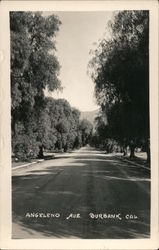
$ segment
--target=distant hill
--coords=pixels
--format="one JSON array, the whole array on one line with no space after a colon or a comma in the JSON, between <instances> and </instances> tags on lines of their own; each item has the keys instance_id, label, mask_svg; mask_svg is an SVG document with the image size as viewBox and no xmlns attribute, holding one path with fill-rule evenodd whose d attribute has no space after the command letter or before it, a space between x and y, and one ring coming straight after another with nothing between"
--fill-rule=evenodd
<instances>
[{"instance_id":1,"label":"distant hill","mask_svg":"<svg viewBox=\"0 0 159 250\"><path fill-rule=\"evenodd\" d=\"M93 111L86 111L82 112L81 110L81 114L80 119L86 119L92 123L94 127L95 123L94 122L95 117L98 115L99 110L95 110Z\"/></svg>"}]
</instances>

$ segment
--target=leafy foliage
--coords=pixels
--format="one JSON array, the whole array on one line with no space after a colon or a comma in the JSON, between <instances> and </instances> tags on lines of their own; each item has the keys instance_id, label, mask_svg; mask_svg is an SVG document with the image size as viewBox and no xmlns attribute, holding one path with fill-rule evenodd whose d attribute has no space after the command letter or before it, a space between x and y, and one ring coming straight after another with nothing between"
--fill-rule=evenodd
<instances>
[{"instance_id":1,"label":"leafy foliage","mask_svg":"<svg viewBox=\"0 0 159 250\"><path fill-rule=\"evenodd\" d=\"M92 128L92 124L91 124L86 120L84 120L80 121L80 114L79 110L76 109L71 107L69 103L65 100L63 99L59 99L55 100L51 98L47 98L47 110L48 110L51 123L51 133L54 137L55 138L54 143L51 147L54 149L60 149L58 150L64 149L64 151L80 147L87 144L91 134Z\"/></svg>"},{"instance_id":2,"label":"leafy foliage","mask_svg":"<svg viewBox=\"0 0 159 250\"><path fill-rule=\"evenodd\" d=\"M11 86L12 108L12 138L13 152L20 158L35 157L38 153L40 146L50 144L49 136L50 122L48 115L45 111L45 100L44 91L46 87L51 91L61 88L61 84L58 77L60 66L55 54L56 49L55 44L55 37L61 23L56 15L45 17L39 12L10 12L10 19L11 41Z\"/></svg>"},{"instance_id":3,"label":"leafy foliage","mask_svg":"<svg viewBox=\"0 0 159 250\"><path fill-rule=\"evenodd\" d=\"M149 137L149 15L148 11L122 11L117 13L109 24L109 28L111 32L111 39L102 39L94 53L93 57L89 64L89 67L91 72L91 76L95 84L95 95L98 103L101 107L102 115L106 116L108 124L103 130L109 131L109 136L117 141L122 145L127 144L134 149L135 145L142 141L147 141ZM107 134L104 138L108 138Z\"/></svg>"}]
</instances>

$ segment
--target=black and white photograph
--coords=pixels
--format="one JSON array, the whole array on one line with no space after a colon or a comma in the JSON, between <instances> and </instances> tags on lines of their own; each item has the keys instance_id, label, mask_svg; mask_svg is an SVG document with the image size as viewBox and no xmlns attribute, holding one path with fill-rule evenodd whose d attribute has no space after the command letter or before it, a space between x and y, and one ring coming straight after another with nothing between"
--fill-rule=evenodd
<instances>
[{"instance_id":1,"label":"black and white photograph","mask_svg":"<svg viewBox=\"0 0 159 250\"><path fill-rule=\"evenodd\" d=\"M11 240L34 240L38 239L53 240L67 239L76 240L150 240L152 235L152 196L152 169L157 168L152 162L152 133L151 110L152 106L150 102L151 90L150 64L151 60L150 47L150 10L145 8L101 10L55 10L50 8L42 10L9 10L10 74L10 108L11 182Z\"/></svg>"},{"instance_id":2,"label":"black and white photograph","mask_svg":"<svg viewBox=\"0 0 159 250\"><path fill-rule=\"evenodd\" d=\"M149 97L149 11L130 11L102 12L10 12L11 47L11 80L12 114L12 186L12 209L13 221L12 234L14 238L55 238L114 239L145 238L150 237L150 168Z\"/></svg>"}]
</instances>

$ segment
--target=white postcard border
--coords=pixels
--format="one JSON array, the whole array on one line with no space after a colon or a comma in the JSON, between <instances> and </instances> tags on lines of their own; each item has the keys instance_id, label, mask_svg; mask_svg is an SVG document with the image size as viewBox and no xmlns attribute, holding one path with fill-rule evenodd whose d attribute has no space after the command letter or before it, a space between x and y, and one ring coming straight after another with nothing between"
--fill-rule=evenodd
<instances>
[{"instance_id":1,"label":"white postcard border","mask_svg":"<svg viewBox=\"0 0 159 250\"><path fill-rule=\"evenodd\" d=\"M0 247L6 249L157 249L158 221L158 1L126 1L45 1L4 1L0 2L0 50L3 57L0 63L0 161L1 165L0 172L1 176L0 183L1 196L0 197L0 233ZM129 10L141 9L150 11L150 100L151 150L152 157L151 164L151 235L150 239L112 240L108 239L100 240L48 239L34 239L16 240L11 238L11 228L12 224L11 211L11 146L11 122L10 109L11 105L10 94L10 44L9 21L9 11L76 11L97 11L120 10Z\"/></svg>"}]
</instances>

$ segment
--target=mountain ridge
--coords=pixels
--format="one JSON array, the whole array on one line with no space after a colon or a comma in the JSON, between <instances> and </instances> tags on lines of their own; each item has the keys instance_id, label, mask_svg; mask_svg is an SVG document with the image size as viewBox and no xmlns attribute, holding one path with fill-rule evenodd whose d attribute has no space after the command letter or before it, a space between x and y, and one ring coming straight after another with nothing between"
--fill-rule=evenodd
<instances>
[{"instance_id":1,"label":"mountain ridge","mask_svg":"<svg viewBox=\"0 0 159 250\"><path fill-rule=\"evenodd\" d=\"M95 109L97 110L89 111L81 111L80 119L86 119L90 122L91 122L94 127L95 124L94 119L95 119L99 112L99 109Z\"/></svg>"}]
</instances>

